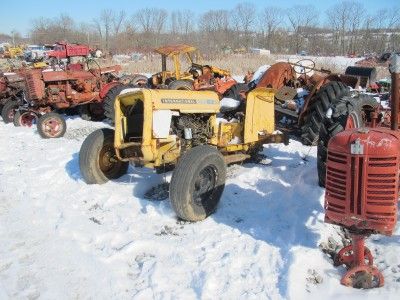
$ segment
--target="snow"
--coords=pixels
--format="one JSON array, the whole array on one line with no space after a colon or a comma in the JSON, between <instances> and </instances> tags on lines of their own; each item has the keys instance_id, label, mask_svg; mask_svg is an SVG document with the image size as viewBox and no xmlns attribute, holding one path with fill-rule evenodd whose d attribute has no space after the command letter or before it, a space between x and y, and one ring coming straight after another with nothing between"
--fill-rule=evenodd
<instances>
[{"instance_id":1,"label":"snow","mask_svg":"<svg viewBox=\"0 0 400 300\"><path fill-rule=\"evenodd\" d=\"M215 214L200 223L188 223L177 220L169 201L150 201L143 198L147 190L170 179L171 174L159 175L147 169L130 168L128 174L118 180L102 185L85 185L79 171L79 149L86 135L97 128L108 126L103 123L86 122L77 118L67 118L67 135L62 139L42 140L34 129L13 127L0 121L1 148L0 158L0 299L272 299L397 299L400 289L399 228L392 237L374 236L366 241L375 258L375 263L385 276L385 287L372 290L357 290L341 286L339 281L345 270L333 267L332 260L318 248L332 238L340 244L341 240L339 228L323 223L324 190L317 185L316 149L303 146L293 139L289 145L266 145L264 151L270 161L269 165L244 164L229 167L226 187L218 209Z\"/></svg>"}]
</instances>

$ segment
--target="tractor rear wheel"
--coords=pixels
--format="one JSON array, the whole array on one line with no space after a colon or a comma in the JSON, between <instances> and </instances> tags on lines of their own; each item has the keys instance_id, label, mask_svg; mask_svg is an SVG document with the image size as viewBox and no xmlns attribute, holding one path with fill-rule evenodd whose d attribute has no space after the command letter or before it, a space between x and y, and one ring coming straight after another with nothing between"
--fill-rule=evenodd
<instances>
[{"instance_id":1,"label":"tractor rear wheel","mask_svg":"<svg viewBox=\"0 0 400 300\"><path fill-rule=\"evenodd\" d=\"M116 97L125 89L129 88L133 88L135 86L129 85L124 85L120 84L111 88L107 93L103 101L104 115L113 122L114 122L115 118L115 114L114 105Z\"/></svg>"},{"instance_id":2,"label":"tractor rear wheel","mask_svg":"<svg viewBox=\"0 0 400 300\"><path fill-rule=\"evenodd\" d=\"M18 102L13 100L10 100L4 104L1 114L1 115L5 124L13 122L15 113L19 106Z\"/></svg>"},{"instance_id":3,"label":"tractor rear wheel","mask_svg":"<svg viewBox=\"0 0 400 300\"><path fill-rule=\"evenodd\" d=\"M317 164L319 184L321 187L325 187L326 165L328 147L328 143L331 138L337 134L347 129L356 128L360 128L370 121L370 112L374 111L379 105L377 101L373 97L366 95L360 95L354 98L348 97L344 97L332 106L332 114L331 118L325 117L320 127L319 138L317 153Z\"/></svg>"},{"instance_id":4,"label":"tractor rear wheel","mask_svg":"<svg viewBox=\"0 0 400 300\"><path fill-rule=\"evenodd\" d=\"M79 167L84 180L88 184L101 184L105 183L111 179L116 179L126 174L130 163L118 160L115 153L114 142L114 130L107 128L99 129L87 136L82 145L79 154Z\"/></svg>"},{"instance_id":5,"label":"tractor rear wheel","mask_svg":"<svg viewBox=\"0 0 400 300\"><path fill-rule=\"evenodd\" d=\"M349 93L349 89L341 82L336 81L332 81L323 86L314 96L310 101L312 101L308 114L305 116L303 125L301 127L301 140L304 145L315 145L317 144L320 127L325 115L331 104L338 100Z\"/></svg>"},{"instance_id":6,"label":"tractor rear wheel","mask_svg":"<svg viewBox=\"0 0 400 300\"><path fill-rule=\"evenodd\" d=\"M54 112L50 112L45 114L40 117L37 123L37 127L39 135L43 138L58 138L63 137L66 131L66 123L63 117L59 114Z\"/></svg>"},{"instance_id":7,"label":"tractor rear wheel","mask_svg":"<svg viewBox=\"0 0 400 300\"><path fill-rule=\"evenodd\" d=\"M186 152L179 160L173 173L170 185L170 197L173 208L179 218L189 221L199 221L204 219L214 212L218 204L224 189L226 174L226 165L223 157L219 151L215 148L207 145L201 145L193 148Z\"/></svg>"},{"instance_id":8,"label":"tractor rear wheel","mask_svg":"<svg viewBox=\"0 0 400 300\"><path fill-rule=\"evenodd\" d=\"M193 90L193 82L189 80L174 80L176 81L172 81L168 86L168 89L173 90Z\"/></svg>"},{"instance_id":9,"label":"tractor rear wheel","mask_svg":"<svg viewBox=\"0 0 400 300\"><path fill-rule=\"evenodd\" d=\"M139 75L134 75L130 83L136 87L143 87L147 85L148 79L146 76L138 74Z\"/></svg>"}]
</instances>

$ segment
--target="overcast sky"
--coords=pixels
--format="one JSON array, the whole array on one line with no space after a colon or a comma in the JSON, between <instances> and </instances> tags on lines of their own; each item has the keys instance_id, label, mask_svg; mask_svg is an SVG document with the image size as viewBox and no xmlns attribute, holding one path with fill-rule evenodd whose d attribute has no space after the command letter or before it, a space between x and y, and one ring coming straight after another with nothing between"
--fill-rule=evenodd
<instances>
[{"instance_id":1,"label":"overcast sky","mask_svg":"<svg viewBox=\"0 0 400 300\"><path fill-rule=\"evenodd\" d=\"M196 0L198 1L164 0L159 1L153 0L140 1L130 0L37 0L33 1L25 0L8 0L2 2L2 7L0 11L0 32L9 34L13 30L17 30L23 34L27 34L33 19L42 16L48 18L56 17L63 13L68 15L78 22L91 22L94 17L98 16L103 9L124 10L129 16L139 9L145 7L151 7L164 8L170 11L180 9L189 9L197 13L201 13L211 9L231 9L239 3L247 1L233 0ZM323 15L326 9L341 1L337 0L324 1L320 0L288 0L282 1L260 0L249 0L253 3L260 9L267 6L278 6L284 8L289 8L295 5L313 4L322 14L321 18L323 19ZM400 0L365 0L361 1L369 13L373 13L382 8L391 8L396 6L400 6Z\"/></svg>"}]
</instances>

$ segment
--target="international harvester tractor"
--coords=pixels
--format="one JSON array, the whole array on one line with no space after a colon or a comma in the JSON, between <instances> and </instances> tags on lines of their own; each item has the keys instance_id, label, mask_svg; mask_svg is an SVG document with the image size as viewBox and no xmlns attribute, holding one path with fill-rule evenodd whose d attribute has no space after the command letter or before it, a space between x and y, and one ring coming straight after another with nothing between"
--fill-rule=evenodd
<instances>
[{"instance_id":1,"label":"international harvester tractor","mask_svg":"<svg viewBox=\"0 0 400 300\"><path fill-rule=\"evenodd\" d=\"M178 216L184 220L197 221L204 219L216 209L224 188L226 173L226 164L240 162L257 156L263 144L287 142L286 137L275 131L274 120L274 89L256 88L247 94L246 102L234 108L221 106L218 94L212 91L193 91L144 89L119 95L115 103L115 130L107 128L97 130L90 134L82 144L79 155L80 171L87 184L99 184L118 178L126 173L130 162L138 167L147 167L162 171L174 169L169 189L172 206ZM222 112L236 115L229 122L223 118Z\"/></svg>"},{"instance_id":2,"label":"international harvester tractor","mask_svg":"<svg viewBox=\"0 0 400 300\"><path fill-rule=\"evenodd\" d=\"M121 70L121 66L115 66L85 70L67 70L63 71L43 70L30 70L25 73L26 89L24 96L24 103L18 107L14 117L14 124L17 126L30 126L36 122L39 134L44 138L57 138L63 136L66 130L66 124L64 119L58 112L69 108L78 107L81 117L94 120L103 118L104 111L101 103L107 95L111 88L119 85L117 73Z\"/></svg>"},{"instance_id":3,"label":"international harvester tractor","mask_svg":"<svg viewBox=\"0 0 400 300\"><path fill-rule=\"evenodd\" d=\"M378 234L391 235L397 223L397 211L399 191L400 145L399 117L400 87L400 55L393 55L391 68L392 76L391 117L391 128L385 127L385 123L380 119L384 116L374 111L365 111L364 115L370 114L368 127L350 128L340 132L330 138L327 152L325 182L326 191L325 198L326 222L344 227L352 239L352 243L338 252L334 261L336 266L345 265L347 271L341 279L343 285L359 288L371 288L383 286L384 278L380 271L374 266L372 253L364 244L364 239L372 234Z\"/></svg>"}]
</instances>

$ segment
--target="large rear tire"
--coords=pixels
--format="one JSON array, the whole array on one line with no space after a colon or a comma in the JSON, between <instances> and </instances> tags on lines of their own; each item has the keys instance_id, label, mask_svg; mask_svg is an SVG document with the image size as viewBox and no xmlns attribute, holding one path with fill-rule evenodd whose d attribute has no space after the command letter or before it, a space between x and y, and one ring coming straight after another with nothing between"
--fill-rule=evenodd
<instances>
[{"instance_id":1,"label":"large rear tire","mask_svg":"<svg viewBox=\"0 0 400 300\"><path fill-rule=\"evenodd\" d=\"M106 128L103 129L99 129L93 132L84 140L79 153L79 164L80 170L85 182L88 184L101 184L105 183L111 179L116 179L126 174L130 163L118 160L115 154L114 141L114 130Z\"/></svg>"},{"instance_id":2,"label":"large rear tire","mask_svg":"<svg viewBox=\"0 0 400 300\"><path fill-rule=\"evenodd\" d=\"M179 218L188 221L199 221L204 219L214 212L218 204L224 189L226 174L226 165L222 155L216 148L206 145L202 145L189 150L179 160L173 173L170 185L170 197L173 208Z\"/></svg>"},{"instance_id":3,"label":"large rear tire","mask_svg":"<svg viewBox=\"0 0 400 300\"><path fill-rule=\"evenodd\" d=\"M309 112L304 118L304 122L301 128L301 140L304 145L315 145L317 144L320 127L325 115L331 104L337 101L349 93L349 89L341 82L336 81L332 81L323 86L313 97Z\"/></svg>"},{"instance_id":4,"label":"large rear tire","mask_svg":"<svg viewBox=\"0 0 400 300\"><path fill-rule=\"evenodd\" d=\"M366 123L370 121L369 116L369 112L375 110L379 105L377 101L372 97L367 95L360 95L354 98L348 97L344 97L332 106L332 114L331 118L325 117L320 127L318 147L317 152L317 163L319 186L325 187L326 167L326 163L328 148L328 144L330 139L337 134L347 129L364 127Z\"/></svg>"},{"instance_id":5,"label":"large rear tire","mask_svg":"<svg viewBox=\"0 0 400 300\"><path fill-rule=\"evenodd\" d=\"M135 86L128 85L128 86L120 84L111 88L107 93L103 101L104 115L113 122L114 122L115 118L115 114L114 105L116 97L125 89L134 87Z\"/></svg>"}]
</instances>

